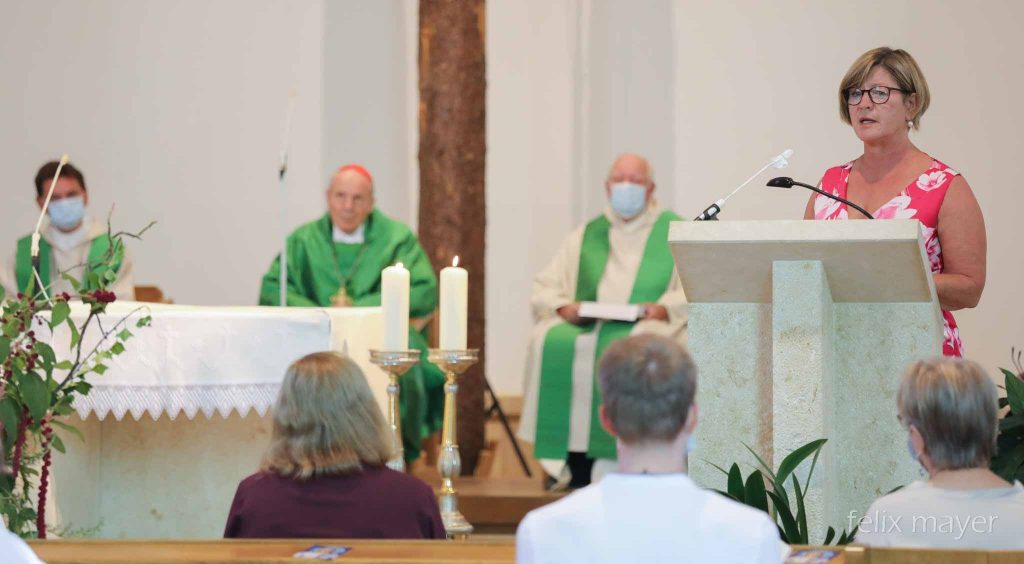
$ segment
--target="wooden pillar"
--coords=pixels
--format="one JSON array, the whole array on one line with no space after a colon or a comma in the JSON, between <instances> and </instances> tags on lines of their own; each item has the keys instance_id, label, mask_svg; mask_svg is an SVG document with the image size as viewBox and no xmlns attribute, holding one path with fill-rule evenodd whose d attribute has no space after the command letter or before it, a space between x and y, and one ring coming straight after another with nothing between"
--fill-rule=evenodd
<instances>
[{"instance_id":1,"label":"wooden pillar","mask_svg":"<svg viewBox=\"0 0 1024 564\"><path fill-rule=\"evenodd\" d=\"M484 398L485 284L485 94L486 88L484 38L485 0L421 0L419 6L419 133L420 200L419 211L419 237L436 269L449 265L456 254L470 274L468 347L480 349L480 362L460 379L457 438L461 453L463 474L473 474L484 440Z\"/></svg>"}]
</instances>

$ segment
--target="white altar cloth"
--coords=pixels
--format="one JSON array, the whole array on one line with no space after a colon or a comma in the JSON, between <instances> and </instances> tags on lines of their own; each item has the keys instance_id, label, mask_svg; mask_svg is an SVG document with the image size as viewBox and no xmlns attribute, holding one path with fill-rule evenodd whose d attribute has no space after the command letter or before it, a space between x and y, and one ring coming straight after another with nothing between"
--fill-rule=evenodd
<instances>
[{"instance_id":1,"label":"white altar cloth","mask_svg":"<svg viewBox=\"0 0 1024 564\"><path fill-rule=\"evenodd\" d=\"M68 453L54 455L47 522L63 534L109 538L220 538L237 482L257 470L261 455L270 442L272 405L287 366L302 355L318 350L346 350L364 371L379 403L386 406L386 375L369 361L369 349L380 347L382 327L381 308L304 308L171 306L150 304L152 326L134 330L124 353L111 362L105 375L90 375L91 393L73 404L79 416L67 421L82 430L84 442L58 428ZM143 304L113 303L103 324L106 329L128 312ZM69 336L57 330L53 343L59 358L64 358Z\"/></svg>"},{"instance_id":2,"label":"white altar cloth","mask_svg":"<svg viewBox=\"0 0 1024 564\"><path fill-rule=\"evenodd\" d=\"M82 419L94 413L101 421L111 414L119 421L128 413L137 420L147 413L155 420L165 414L172 420L182 413L191 420L200 412L208 418L217 413L226 418L233 410L243 417L251 410L263 417L272 405L288 365L305 354L327 350L348 351L364 371L382 408L386 405L386 375L369 362L368 350L379 346L382 328L380 308L346 308L208 307L114 302L101 319L106 329L132 312L142 308L152 316L152 326L136 329L134 324L140 313L133 315L126 325L135 335L125 344L127 350L111 362L109 370L102 375L90 374L88 381L94 386L88 396L78 398L73 406ZM53 344L59 355L68 349L70 334L63 325L55 334ZM85 339L89 348L98 341L100 334L94 326ZM83 320L88 310L77 306L71 316Z\"/></svg>"}]
</instances>

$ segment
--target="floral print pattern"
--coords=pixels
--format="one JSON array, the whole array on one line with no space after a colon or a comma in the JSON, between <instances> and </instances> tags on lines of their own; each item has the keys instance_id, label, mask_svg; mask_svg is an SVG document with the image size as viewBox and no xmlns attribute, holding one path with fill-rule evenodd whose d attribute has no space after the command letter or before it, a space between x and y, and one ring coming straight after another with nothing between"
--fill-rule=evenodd
<instances>
[{"instance_id":1,"label":"floral print pattern","mask_svg":"<svg viewBox=\"0 0 1024 564\"><path fill-rule=\"evenodd\" d=\"M937 160L933 160L931 167L908 185L904 190L873 213L876 219L918 219L922 224L926 250L932 273L943 272L942 251L937 229L938 216L945 194L958 172ZM849 175L855 163L851 162L844 165L828 169L819 184L822 190L846 199ZM963 357L963 344L954 318L950 311L943 311L944 327L943 353L947 356ZM849 220L847 206L818 194L814 202L814 218L821 220Z\"/></svg>"}]
</instances>

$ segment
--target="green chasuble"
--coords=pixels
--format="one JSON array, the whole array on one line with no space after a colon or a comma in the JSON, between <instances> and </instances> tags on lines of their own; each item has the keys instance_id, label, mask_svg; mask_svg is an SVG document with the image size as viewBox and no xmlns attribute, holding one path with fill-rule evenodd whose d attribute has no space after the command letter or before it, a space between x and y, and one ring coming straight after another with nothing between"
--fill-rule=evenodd
<instances>
[{"instance_id":1,"label":"green chasuble","mask_svg":"<svg viewBox=\"0 0 1024 564\"><path fill-rule=\"evenodd\" d=\"M342 277L347 278L345 289L354 306L381 306L381 272L386 267L401 261L410 273L410 317L424 317L433 312L438 304L437 279L430 261L412 231L404 224L392 219L375 209L367 219L364 228L364 242L360 244L335 243L332 238L332 223L328 214L295 230L287 240L288 263L287 302L288 306L331 307L331 299L339 290ZM418 458L422 439L441 427L443 415L443 392L444 376L441 370L427 361L427 342L424 335L410 327L409 347L422 350L422 361L401 377L400 409L405 455L408 461ZM260 305L280 305L280 257L276 257L262 281L259 301Z\"/></svg>"},{"instance_id":2,"label":"green chasuble","mask_svg":"<svg viewBox=\"0 0 1024 564\"><path fill-rule=\"evenodd\" d=\"M578 326L563 322L552 327L545 334L541 363L535 446L535 454L538 458L565 459L568 449L574 355L576 337L598 330L595 364L609 344L630 334L635 323L618 321L604 321ZM648 237L628 303L635 304L657 302L668 288L673 272L674 264L667 241L669 223L681 219L671 211L664 211L658 217ZM576 302L596 301L598 285L603 276L610 251L609 232L611 226L608 219L602 215L586 225L583 236L575 295ZM593 458L616 459L616 441L602 428L599 418L601 399L597 375L595 371L587 454Z\"/></svg>"},{"instance_id":3,"label":"green chasuble","mask_svg":"<svg viewBox=\"0 0 1024 564\"><path fill-rule=\"evenodd\" d=\"M111 240L106 233L92 240L81 283L82 293L102 288L100 277L107 283L113 282L121 267L124 256L124 245L119 241L112 254L109 266L100 265L110 252ZM38 292L38 285L33 274L31 260L31 234L18 240L15 261L15 272L19 291L26 293L31 285L34 292ZM51 273L52 259L52 246L44 239L39 240L39 277L44 287L49 287L55 274L58 278L61 273Z\"/></svg>"}]
</instances>

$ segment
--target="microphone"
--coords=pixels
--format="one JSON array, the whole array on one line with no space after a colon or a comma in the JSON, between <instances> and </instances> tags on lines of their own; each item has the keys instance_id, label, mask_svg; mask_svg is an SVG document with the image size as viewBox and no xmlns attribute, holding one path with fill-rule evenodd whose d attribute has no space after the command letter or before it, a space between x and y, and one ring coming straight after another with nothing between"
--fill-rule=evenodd
<instances>
[{"instance_id":1,"label":"microphone","mask_svg":"<svg viewBox=\"0 0 1024 564\"><path fill-rule=\"evenodd\" d=\"M804 187L833 200L843 203L853 208L865 216L870 219L875 219L874 216L861 207L841 197L826 192L812 185L796 181L788 177L778 177L770 180L766 185L770 187L786 188L790 188L794 185Z\"/></svg>"},{"instance_id":2,"label":"microphone","mask_svg":"<svg viewBox=\"0 0 1024 564\"><path fill-rule=\"evenodd\" d=\"M778 169L782 169L788 166L788 160L793 154L793 149L787 149L778 155L724 198L718 200L709 206L694 219L696 221L717 220L717 215L721 210L725 202L767 169L773 167Z\"/></svg>"},{"instance_id":3,"label":"microphone","mask_svg":"<svg viewBox=\"0 0 1024 564\"><path fill-rule=\"evenodd\" d=\"M295 104L296 93L293 89L289 95L287 110L285 120L283 138L281 146L279 166L279 187L281 230L282 244L279 265L280 269L279 276L279 305L284 308L287 304L288 257L287 250L288 231L287 218L287 198L286 175L288 163L288 156L292 118Z\"/></svg>"},{"instance_id":4,"label":"microphone","mask_svg":"<svg viewBox=\"0 0 1024 564\"><path fill-rule=\"evenodd\" d=\"M39 274L40 266L40 232L42 220L46 215L51 198L63 167L69 162L69 156L65 153L60 159L56 171L52 180L40 213L35 229L32 234L30 250L31 266L35 277L45 298L50 301Z\"/></svg>"}]
</instances>

